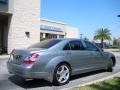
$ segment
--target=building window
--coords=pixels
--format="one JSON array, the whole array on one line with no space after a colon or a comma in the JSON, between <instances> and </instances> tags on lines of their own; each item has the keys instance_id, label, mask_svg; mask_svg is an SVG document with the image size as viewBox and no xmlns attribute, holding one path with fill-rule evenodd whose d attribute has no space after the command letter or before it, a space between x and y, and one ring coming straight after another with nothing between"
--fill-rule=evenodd
<instances>
[{"instance_id":1,"label":"building window","mask_svg":"<svg viewBox=\"0 0 120 90\"><path fill-rule=\"evenodd\" d=\"M46 34L44 33L40 33L40 41L42 41L46 39Z\"/></svg>"},{"instance_id":2,"label":"building window","mask_svg":"<svg viewBox=\"0 0 120 90\"><path fill-rule=\"evenodd\" d=\"M64 38L64 35L59 35L59 38Z\"/></svg>"},{"instance_id":3,"label":"building window","mask_svg":"<svg viewBox=\"0 0 120 90\"><path fill-rule=\"evenodd\" d=\"M25 32L26 36L26 37L30 38L30 32Z\"/></svg>"},{"instance_id":4,"label":"building window","mask_svg":"<svg viewBox=\"0 0 120 90\"><path fill-rule=\"evenodd\" d=\"M46 33L46 38L48 39L57 38L57 34L52 34Z\"/></svg>"}]
</instances>

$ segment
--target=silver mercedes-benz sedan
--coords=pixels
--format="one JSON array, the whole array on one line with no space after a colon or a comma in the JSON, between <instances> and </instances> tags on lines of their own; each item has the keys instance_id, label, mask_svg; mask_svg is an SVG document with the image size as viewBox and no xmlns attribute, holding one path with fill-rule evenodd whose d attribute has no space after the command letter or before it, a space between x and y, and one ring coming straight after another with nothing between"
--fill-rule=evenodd
<instances>
[{"instance_id":1,"label":"silver mercedes-benz sedan","mask_svg":"<svg viewBox=\"0 0 120 90\"><path fill-rule=\"evenodd\" d=\"M115 61L115 56L112 54L104 51L93 44L91 42L78 39L49 39L33 45L26 49L15 49L13 50L7 63L7 67L9 72L22 77L26 79L30 78L33 79L44 79L50 81L50 82L58 85L62 85L68 83L69 81L70 76L74 75L88 72L97 70L104 69L108 71L112 71L113 70L113 66L115 66L116 60Z\"/></svg>"}]
</instances>

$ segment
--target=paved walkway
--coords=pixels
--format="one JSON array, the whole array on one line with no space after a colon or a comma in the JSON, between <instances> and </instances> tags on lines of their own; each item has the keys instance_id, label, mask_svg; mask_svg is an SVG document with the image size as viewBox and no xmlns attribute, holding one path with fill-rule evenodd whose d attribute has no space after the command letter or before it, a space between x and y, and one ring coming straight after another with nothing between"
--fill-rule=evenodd
<instances>
[{"instance_id":1,"label":"paved walkway","mask_svg":"<svg viewBox=\"0 0 120 90\"><path fill-rule=\"evenodd\" d=\"M120 49L104 49L105 51L112 52L120 52Z\"/></svg>"},{"instance_id":2,"label":"paved walkway","mask_svg":"<svg viewBox=\"0 0 120 90\"><path fill-rule=\"evenodd\" d=\"M120 57L120 49L104 49L104 51L113 53L116 57Z\"/></svg>"}]
</instances>

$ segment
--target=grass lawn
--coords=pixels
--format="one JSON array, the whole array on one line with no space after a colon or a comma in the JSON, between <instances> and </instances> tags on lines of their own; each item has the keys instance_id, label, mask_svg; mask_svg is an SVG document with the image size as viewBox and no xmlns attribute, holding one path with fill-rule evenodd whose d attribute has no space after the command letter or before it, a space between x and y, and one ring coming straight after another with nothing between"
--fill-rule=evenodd
<instances>
[{"instance_id":1,"label":"grass lawn","mask_svg":"<svg viewBox=\"0 0 120 90\"><path fill-rule=\"evenodd\" d=\"M120 77L115 77L101 82L97 82L97 83L85 86L81 87L76 87L70 90L120 90Z\"/></svg>"}]
</instances>

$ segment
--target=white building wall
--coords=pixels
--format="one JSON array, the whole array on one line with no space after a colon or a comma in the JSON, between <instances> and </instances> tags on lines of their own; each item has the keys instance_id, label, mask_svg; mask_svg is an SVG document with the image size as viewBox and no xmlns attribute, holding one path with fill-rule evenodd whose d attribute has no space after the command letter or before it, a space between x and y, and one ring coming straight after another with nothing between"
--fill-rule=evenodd
<instances>
[{"instance_id":1,"label":"white building wall","mask_svg":"<svg viewBox=\"0 0 120 90\"><path fill-rule=\"evenodd\" d=\"M64 32L65 27L66 29L66 23L56 21L47 19L42 19L41 17L40 22L40 24L43 25L45 25L57 27L61 28L63 31Z\"/></svg>"},{"instance_id":2,"label":"white building wall","mask_svg":"<svg viewBox=\"0 0 120 90\"><path fill-rule=\"evenodd\" d=\"M9 20L10 24L9 30L8 41L8 53L10 53L13 49L18 48L25 48L31 45L32 44L33 44L40 41L40 20L39 22L40 14L40 0L14 0L14 2L12 1L13 8L12 12L13 14L11 20ZM26 32L30 32L30 38L27 37L25 33Z\"/></svg>"},{"instance_id":3,"label":"white building wall","mask_svg":"<svg viewBox=\"0 0 120 90\"><path fill-rule=\"evenodd\" d=\"M77 28L66 26L65 33L66 31L66 38L80 38L80 34L79 36L80 33L78 29L79 28Z\"/></svg>"}]
</instances>

